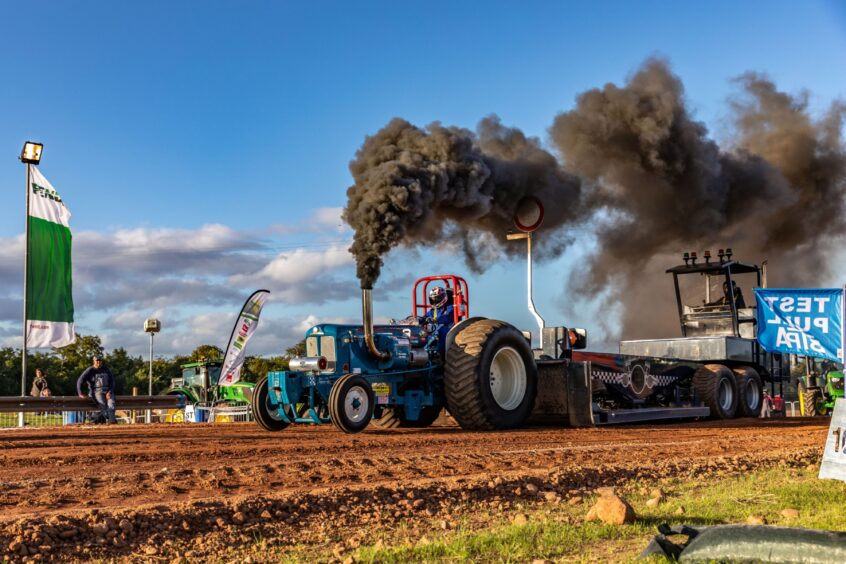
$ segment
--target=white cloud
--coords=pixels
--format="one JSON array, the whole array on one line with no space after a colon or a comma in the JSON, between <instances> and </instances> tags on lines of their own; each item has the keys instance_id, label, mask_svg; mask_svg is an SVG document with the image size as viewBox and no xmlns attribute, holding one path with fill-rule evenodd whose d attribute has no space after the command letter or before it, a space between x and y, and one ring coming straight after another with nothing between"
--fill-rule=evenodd
<instances>
[{"instance_id":1,"label":"white cloud","mask_svg":"<svg viewBox=\"0 0 846 564\"><path fill-rule=\"evenodd\" d=\"M265 286L272 292L271 299L300 307L356 297L358 290L347 242L339 242L336 229L349 230L340 223L340 208L319 208L302 223L311 235L303 241L302 231L296 232L297 238L274 234L272 228L238 230L219 224L204 225L196 229L140 228L75 232L73 241L74 295L77 329L82 333L100 335L106 348L124 347L133 354L146 354L150 338L143 333L143 321L151 316L162 320L163 330L156 338L156 355L187 354L202 343L225 347L239 307L250 291ZM20 346L19 318L22 310L23 236L0 238L0 339L5 345ZM305 313L298 316L262 319L264 326L251 344L251 354L277 354L300 339L317 318L305 319ZM333 232L334 241L328 241L319 234ZM279 253L273 250L288 247L292 249Z\"/></svg>"},{"instance_id":2,"label":"white cloud","mask_svg":"<svg viewBox=\"0 0 846 564\"><path fill-rule=\"evenodd\" d=\"M343 210L341 207L325 207L316 209L304 219L294 224L275 224L268 229L271 233L288 235L306 232L309 233L322 234L329 233L338 234L350 232L351 228L345 223L341 217Z\"/></svg>"},{"instance_id":3,"label":"white cloud","mask_svg":"<svg viewBox=\"0 0 846 564\"><path fill-rule=\"evenodd\" d=\"M352 265L354 261L346 248L341 246L334 245L321 251L303 248L289 252L281 253L254 275L237 275L230 278L233 283L241 283L248 279L258 279L283 284L296 284L312 280L319 276L324 275L339 268Z\"/></svg>"},{"instance_id":4,"label":"white cloud","mask_svg":"<svg viewBox=\"0 0 846 564\"><path fill-rule=\"evenodd\" d=\"M303 248L281 253L259 270L250 274L239 274L229 277L230 286L264 287L271 291L273 299L294 303L324 303L328 301L347 299L356 295L358 286L353 280L352 273L353 259L345 246L333 245L325 249ZM349 271L343 281L338 278L345 270Z\"/></svg>"}]
</instances>

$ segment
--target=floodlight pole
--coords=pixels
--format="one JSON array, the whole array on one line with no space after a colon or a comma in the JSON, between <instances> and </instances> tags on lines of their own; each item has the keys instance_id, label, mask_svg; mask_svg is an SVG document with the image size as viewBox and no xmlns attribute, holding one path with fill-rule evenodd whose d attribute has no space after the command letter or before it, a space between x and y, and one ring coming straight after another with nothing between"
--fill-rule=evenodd
<instances>
[{"instance_id":1,"label":"floodlight pole","mask_svg":"<svg viewBox=\"0 0 846 564\"><path fill-rule=\"evenodd\" d=\"M26 377L27 351L28 331L26 314L27 310L28 284L28 262L29 240L30 233L29 226L30 191L31 177L31 164L26 164L25 217L25 238L24 261L24 286L23 309L23 336L22 359L21 396L26 396Z\"/></svg>"},{"instance_id":2,"label":"floodlight pole","mask_svg":"<svg viewBox=\"0 0 846 564\"><path fill-rule=\"evenodd\" d=\"M150 349L149 368L148 391L149 396L153 396L153 369L154 347L154 336L161 328L160 320L151 318L144 321L144 331L150 334ZM146 410L146 422L151 423L151 410Z\"/></svg>"},{"instance_id":3,"label":"floodlight pole","mask_svg":"<svg viewBox=\"0 0 846 564\"><path fill-rule=\"evenodd\" d=\"M153 383L153 365L154 343L154 337L155 333L150 332L150 353L149 370L148 395L152 396L153 394L152 381Z\"/></svg>"},{"instance_id":4,"label":"floodlight pole","mask_svg":"<svg viewBox=\"0 0 846 564\"><path fill-rule=\"evenodd\" d=\"M26 396L27 351L28 332L27 319L28 277L28 257L30 232L29 225L30 192L31 178L31 168L32 164L26 163L25 186L25 237L24 260L24 283L23 306L23 334L22 357L21 388L21 397ZM19 412L19 426L24 427L24 412Z\"/></svg>"},{"instance_id":5,"label":"floodlight pole","mask_svg":"<svg viewBox=\"0 0 846 564\"><path fill-rule=\"evenodd\" d=\"M154 332L150 332L150 354L149 367L148 390L148 395L151 396L153 395L153 365L154 343ZM151 410L148 409L146 412L146 419L148 424L151 423Z\"/></svg>"}]
</instances>

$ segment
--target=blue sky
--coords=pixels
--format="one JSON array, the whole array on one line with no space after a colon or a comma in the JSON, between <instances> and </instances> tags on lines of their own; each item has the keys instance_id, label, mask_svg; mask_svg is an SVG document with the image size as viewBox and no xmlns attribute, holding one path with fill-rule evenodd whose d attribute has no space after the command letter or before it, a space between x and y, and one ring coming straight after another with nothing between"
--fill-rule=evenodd
<instances>
[{"instance_id":1,"label":"blue sky","mask_svg":"<svg viewBox=\"0 0 846 564\"><path fill-rule=\"evenodd\" d=\"M287 346L311 319L355 318L358 310L353 273L342 252L352 235L336 219L351 180L347 166L363 140L397 115L421 126L436 121L470 128L491 113L543 140L555 114L571 108L577 93L611 82L620 83L650 55L665 56L684 82L690 106L718 139L722 134L733 77L749 70L764 71L786 92L810 91L813 110L846 96L843 71L846 54L846 4L834 2L329 2L41 2L29 5L0 3L0 71L5 78L0 94L0 192L0 234L7 249L0 254L0 309L7 344L15 344L22 275L18 241L23 228L23 168L15 158L27 138L46 143L41 169L61 193L73 213L78 323L82 331L102 333L108 346L125 346L141 354L145 341L139 329L146 315L160 315L164 323L163 352L187 352L202 341L223 345L241 298L261 283L276 286L255 352L270 354ZM525 308L523 263L500 264L483 276L470 276L477 310L531 327ZM409 278L431 272L468 272L457 256L400 252L390 257L383 300L376 308L383 316L406 315ZM539 268L538 306L553 322L590 324L598 307L613 314L614 305L586 304L582 313L565 312L561 275L578 263L575 252Z\"/></svg>"}]
</instances>

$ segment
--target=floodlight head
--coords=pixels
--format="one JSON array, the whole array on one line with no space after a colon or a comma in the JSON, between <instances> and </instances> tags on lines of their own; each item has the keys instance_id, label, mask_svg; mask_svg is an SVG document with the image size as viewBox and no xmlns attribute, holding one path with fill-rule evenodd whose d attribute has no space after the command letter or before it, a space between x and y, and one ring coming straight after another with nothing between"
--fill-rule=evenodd
<instances>
[{"instance_id":1,"label":"floodlight head","mask_svg":"<svg viewBox=\"0 0 846 564\"><path fill-rule=\"evenodd\" d=\"M43 149L43 144L27 141L24 145L19 159L24 163L38 165L40 162L41 156Z\"/></svg>"},{"instance_id":2,"label":"floodlight head","mask_svg":"<svg viewBox=\"0 0 846 564\"><path fill-rule=\"evenodd\" d=\"M147 333L158 333L161 329L161 324L159 320L152 318L145 320L144 325L144 331Z\"/></svg>"}]
</instances>

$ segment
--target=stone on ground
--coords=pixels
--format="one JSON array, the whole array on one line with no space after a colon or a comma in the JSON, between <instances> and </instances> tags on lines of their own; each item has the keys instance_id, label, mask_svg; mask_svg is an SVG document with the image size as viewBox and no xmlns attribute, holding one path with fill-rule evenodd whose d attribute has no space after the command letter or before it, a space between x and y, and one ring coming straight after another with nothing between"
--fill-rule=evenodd
<instances>
[{"instance_id":1,"label":"stone on ground","mask_svg":"<svg viewBox=\"0 0 846 564\"><path fill-rule=\"evenodd\" d=\"M628 502L619 496L612 494L607 494L599 497L594 505L589 511L585 520L600 520L607 524L618 525L629 524L635 521L636 515L634 510Z\"/></svg>"}]
</instances>

